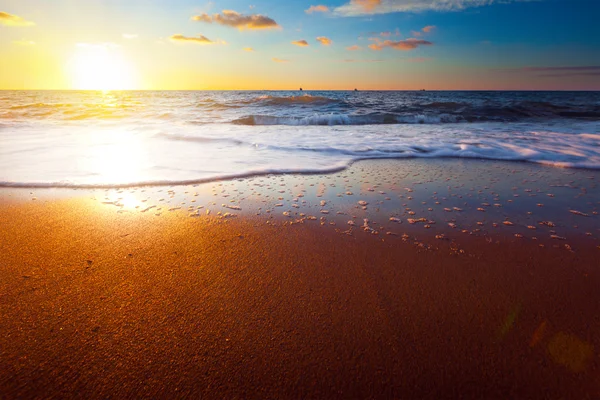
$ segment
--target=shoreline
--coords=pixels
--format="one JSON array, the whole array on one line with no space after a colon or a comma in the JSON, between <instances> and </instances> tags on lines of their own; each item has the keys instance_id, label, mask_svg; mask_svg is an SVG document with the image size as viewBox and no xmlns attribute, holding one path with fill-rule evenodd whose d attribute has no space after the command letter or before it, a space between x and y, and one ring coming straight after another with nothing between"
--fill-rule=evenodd
<instances>
[{"instance_id":1,"label":"shoreline","mask_svg":"<svg viewBox=\"0 0 600 400\"><path fill-rule=\"evenodd\" d=\"M543 167L595 172L600 171L600 167L596 168L565 165L560 162L541 162L529 160L514 160L472 157L458 156L437 156L432 158L410 156L406 157L369 157L352 159L345 166L335 167L319 170L283 170L224 175L208 178L172 181L148 181L128 183L106 184L86 184L54 182L50 183L34 182L30 183L12 182L0 182L0 190L9 189L65 189L82 190L105 189L133 189L153 187L178 187L208 184L217 182L275 176L302 175L327 175L345 171L351 168L354 164L373 161L404 161L421 160L430 162L443 161L470 161L479 162L529 164Z\"/></svg>"},{"instance_id":2,"label":"shoreline","mask_svg":"<svg viewBox=\"0 0 600 400\"><path fill-rule=\"evenodd\" d=\"M364 161L335 174L261 176L192 186L103 190L49 190L1 189L0 219L0 391L8 398L59 397L125 397L330 398L408 397L413 398L591 398L600 393L600 319L600 270L596 267L600 248L600 172L560 169L510 163L455 160Z\"/></svg>"}]
</instances>

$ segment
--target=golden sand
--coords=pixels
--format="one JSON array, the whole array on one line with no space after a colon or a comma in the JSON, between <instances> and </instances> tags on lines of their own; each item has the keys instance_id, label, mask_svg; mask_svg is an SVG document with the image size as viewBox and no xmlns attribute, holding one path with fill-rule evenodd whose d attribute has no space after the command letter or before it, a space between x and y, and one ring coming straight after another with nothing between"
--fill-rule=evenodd
<instances>
[{"instance_id":1,"label":"golden sand","mask_svg":"<svg viewBox=\"0 0 600 400\"><path fill-rule=\"evenodd\" d=\"M338 210L335 201L315 202L310 215L319 215L320 207L331 207L323 225L316 219L298 223L283 214L276 218L240 213L228 219L214 211L190 219L186 204L162 205L163 210L126 212L85 196L49 200L37 197L36 201L6 201L0 204L0 392L3 398L66 397L98 398L165 397L250 398L591 398L600 395L599 351L600 347L600 272L597 261L600 249L567 231L573 250L565 249L561 240L541 248L535 240L513 237L515 227L499 226L496 235L464 234L441 220L429 229L403 222L408 215L384 216L386 225L395 227L395 235L375 234L346 224L351 212L340 216L344 224L330 225ZM231 203L228 212L235 213L246 207ZM275 191L272 203L288 202ZM510 221L519 222L520 216L510 214ZM568 212L570 218L585 218ZM363 225L359 214L355 225Z\"/></svg>"}]
</instances>

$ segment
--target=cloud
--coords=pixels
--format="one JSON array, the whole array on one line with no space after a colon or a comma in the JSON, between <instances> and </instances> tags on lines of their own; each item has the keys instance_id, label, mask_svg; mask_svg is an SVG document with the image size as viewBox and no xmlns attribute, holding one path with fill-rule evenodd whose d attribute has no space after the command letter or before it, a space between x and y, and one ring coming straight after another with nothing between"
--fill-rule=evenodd
<instances>
[{"instance_id":1,"label":"cloud","mask_svg":"<svg viewBox=\"0 0 600 400\"><path fill-rule=\"evenodd\" d=\"M544 66L538 67L504 68L495 69L495 71L510 73L546 73L538 76L554 77L559 76L574 76L586 74L592 74L590 75L600 74L600 65L588 65L586 66L556 66L548 67Z\"/></svg>"},{"instance_id":2,"label":"cloud","mask_svg":"<svg viewBox=\"0 0 600 400\"><path fill-rule=\"evenodd\" d=\"M304 47L309 46L309 43L305 40L298 40L296 41L292 41L291 43L295 45L300 47Z\"/></svg>"},{"instance_id":3,"label":"cloud","mask_svg":"<svg viewBox=\"0 0 600 400\"><path fill-rule=\"evenodd\" d=\"M247 52L255 52L255 49L251 47L245 47L243 50Z\"/></svg>"},{"instance_id":4,"label":"cloud","mask_svg":"<svg viewBox=\"0 0 600 400\"><path fill-rule=\"evenodd\" d=\"M516 71L539 72L570 72L593 71L600 71L600 66L564 66L562 67L526 67L518 69Z\"/></svg>"},{"instance_id":5,"label":"cloud","mask_svg":"<svg viewBox=\"0 0 600 400\"><path fill-rule=\"evenodd\" d=\"M427 45L433 45L433 43L429 41L419 39L411 38L404 40L396 41L388 40L382 41L377 38L373 38L374 42L368 46L370 49L379 51L385 48L391 48L397 50L407 51L415 49L420 46Z\"/></svg>"},{"instance_id":6,"label":"cloud","mask_svg":"<svg viewBox=\"0 0 600 400\"><path fill-rule=\"evenodd\" d=\"M326 37L322 36L321 37L317 37L316 40L320 42L323 45L328 46L332 44L332 40Z\"/></svg>"},{"instance_id":7,"label":"cloud","mask_svg":"<svg viewBox=\"0 0 600 400\"><path fill-rule=\"evenodd\" d=\"M351 0L350 5L351 5L358 8L366 13L369 13L378 7L382 5L382 0Z\"/></svg>"},{"instance_id":8,"label":"cloud","mask_svg":"<svg viewBox=\"0 0 600 400\"><path fill-rule=\"evenodd\" d=\"M273 61L277 63L288 63L289 61L290 60L277 58L272 58Z\"/></svg>"},{"instance_id":9,"label":"cloud","mask_svg":"<svg viewBox=\"0 0 600 400\"><path fill-rule=\"evenodd\" d=\"M138 34L128 34L126 33L121 36L125 39L134 39L138 38Z\"/></svg>"},{"instance_id":10,"label":"cloud","mask_svg":"<svg viewBox=\"0 0 600 400\"><path fill-rule=\"evenodd\" d=\"M192 17L193 21L209 23L217 23L221 25L232 27L241 30L249 29L250 30L266 29L281 28L277 22L269 17L258 14L244 15L232 10L223 10L221 14L215 14L211 16L207 14L196 15Z\"/></svg>"},{"instance_id":11,"label":"cloud","mask_svg":"<svg viewBox=\"0 0 600 400\"><path fill-rule=\"evenodd\" d=\"M31 26L35 25L35 23L30 21L25 20L20 17L15 15L0 11L0 25L20 27Z\"/></svg>"},{"instance_id":12,"label":"cloud","mask_svg":"<svg viewBox=\"0 0 600 400\"><path fill-rule=\"evenodd\" d=\"M23 40L19 40L13 41L13 44L24 46L32 46L36 44L34 41L33 41L22 39Z\"/></svg>"},{"instance_id":13,"label":"cloud","mask_svg":"<svg viewBox=\"0 0 600 400\"><path fill-rule=\"evenodd\" d=\"M446 11L458 11L473 7L479 7L497 3L497 4L526 1L534 1L532 0L351 0L350 2L334 9L335 14L346 16L353 16L381 14L400 12Z\"/></svg>"},{"instance_id":14,"label":"cloud","mask_svg":"<svg viewBox=\"0 0 600 400\"><path fill-rule=\"evenodd\" d=\"M567 73L562 73L544 74L538 75L539 77L546 78L557 78L568 77L589 76L599 76L600 78L600 72L565 72Z\"/></svg>"},{"instance_id":15,"label":"cloud","mask_svg":"<svg viewBox=\"0 0 600 400\"><path fill-rule=\"evenodd\" d=\"M429 33L433 32L436 28L436 26L430 25L428 26L426 26L419 31L413 31L411 32L413 36L418 37L424 36L422 35L425 33Z\"/></svg>"},{"instance_id":16,"label":"cloud","mask_svg":"<svg viewBox=\"0 0 600 400\"><path fill-rule=\"evenodd\" d=\"M362 49L363 48L357 45L353 45L353 46L346 47L347 50L352 51L357 51Z\"/></svg>"},{"instance_id":17,"label":"cloud","mask_svg":"<svg viewBox=\"0 0 600 400\"><path fill-rule=\"evenodd\" d=\"M172 35L169 39L174 42L189 43L193 43L203 45L207 45L214 44L216 43L202 35L200 35L193 37L188 37L181 34L174 34L176 35Z\"/></svg>"},{"instance_id":18,"label":"cloud","mask_svg":"<svg viewBox=\"0 0 600 400\"><path fill-rule=\"evenodd\" d=\"M600 66L593 65L589 66L569 66L547 67L532 67L512 68L502 69L501 71L506 72L519 73L517 72L538 73L537 77L550 78L575 77L582 76L600 76Z\"/></svg>"},{"instance_id":19,"label":"cloud","mask_svg":"<svg viewBox=\"0 0 600 400\"><path fill-rule=\"evenodd\" d=\"M329 7L328 7L324 5L311 5L306 11L305 9L305 13L310 14L314 13L315 12L321 12L325 13L330 11Z\"/></svg>"}]
</instances>

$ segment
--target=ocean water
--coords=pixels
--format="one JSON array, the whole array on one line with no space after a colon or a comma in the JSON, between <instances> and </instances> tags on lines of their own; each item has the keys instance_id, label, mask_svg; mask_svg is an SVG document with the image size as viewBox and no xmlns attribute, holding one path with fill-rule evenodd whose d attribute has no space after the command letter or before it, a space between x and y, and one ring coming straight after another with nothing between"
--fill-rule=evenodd
<instances>
[{"instance_id":1,"label":"ocean water","mask_svg":"<svg viewBox=\"0 0 600 400\"><path fill-rule=\"evenodd\" d=\"M524 161L565 167L600 169L600 92L386 92L214 91L133 91L111 92L43 91L0 91L0 186L25 187L92 187L190 183L268 173L305 172L327 172L343 169L356 160L370 158L453 157Z\"/></svg>"}]
</instances>

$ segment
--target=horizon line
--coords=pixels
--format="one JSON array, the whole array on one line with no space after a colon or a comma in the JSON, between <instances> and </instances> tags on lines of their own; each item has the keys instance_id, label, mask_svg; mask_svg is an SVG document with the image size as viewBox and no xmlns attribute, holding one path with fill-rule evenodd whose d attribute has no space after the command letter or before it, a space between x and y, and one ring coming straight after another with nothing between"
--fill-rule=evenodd
<instances>
[{"instance_id":1,"label":"horizon line","mask_svg":"<svg viewBox=\"0 0 600 400\"><path fill-rule=\"evenodd\" d=\"M249 92L261 91L262 92L271 91L275 92L280 91L315 92L411 92L450 92L454 91L473 92L600 92L600 89L367 89L302 89L210 89L113 89L109 90L97 89L72 89L0 89L0 91L43 91L88 92L175 92L226 91Z\"/></svg>"}]
</instances>

